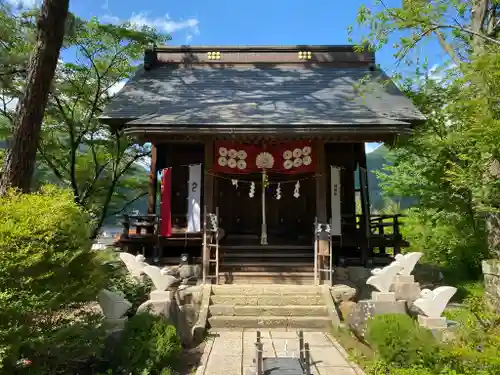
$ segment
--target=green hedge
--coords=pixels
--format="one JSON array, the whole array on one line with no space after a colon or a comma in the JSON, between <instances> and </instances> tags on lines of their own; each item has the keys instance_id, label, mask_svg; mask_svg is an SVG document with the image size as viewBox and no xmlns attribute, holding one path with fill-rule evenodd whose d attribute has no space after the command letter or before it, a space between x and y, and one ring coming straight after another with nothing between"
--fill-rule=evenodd
<instances>
[{"instance_id":1,"label":"green hedge","mask_svg":"<svg viewBox=\"0 0 500 375\"><path fill-rule=\"evenodd\" d=\"M0 284L3 288L0 292L0 366L6 370L15 367L18 360L25 358L32 360L30 374L55 373L53 369L79 362L83 358L92 356L102 349L98 344L102 333L93 329L96 323L92 314L82 312L81 307L94 300L98 291L107 284L106 272L97 259L95 252L90 251L91 242L89 238L92 223L89 216L75 203L71 192L47 185L40 192L32 194L20 194L13 192L0 198Z\"/></svg>"}]
</instances>

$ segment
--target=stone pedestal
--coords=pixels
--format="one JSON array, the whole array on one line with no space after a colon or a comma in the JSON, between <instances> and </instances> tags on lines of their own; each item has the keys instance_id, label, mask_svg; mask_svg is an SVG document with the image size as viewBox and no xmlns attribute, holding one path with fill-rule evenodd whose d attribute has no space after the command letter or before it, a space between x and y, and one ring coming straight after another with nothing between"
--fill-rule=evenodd
<instances>
[{"instance_id":1,"label":"stone pedestal","mask_svg":"<svg viewBox=\"0 0 500 375\"><path fill-rule=\"evenodd\" d=\"M413 302L420 297L421 288L420 290L420 284L414 281L413 275L405 276L398 275L395 279L395 282L391 286L390 290L394 292L397 300L404 300L409 302Z\"/></svg>"},{"instance_id":2,"label":"stone pedestal","mask_svg":"<svg viewBox=\"0 0 500 375\"><path fill-rule=\"evenodd\" d=\"M447 327L447 319L444 317L429 317L421 315L418 315L418 322L420 326L429 329L446 329Z\"/></svg>"},{"instance_id":3,"label":"stone pedestal","mask_svg":"<svg viewBox=\"0 0 500 375\"><path fill-rule=\"evenodd\" d=\"M394 280L396 284L397 283L413 283L415 282L414 277L413 275L397 275Z\"/></svg>"},{"instance_id":4,"label":"stone pedestal","mask_svg":"<svg viewBox=\"0 0 500 375\"><path fill-rule=\"evenodd\" d=\"M407 314L406 301L384 301L362 300L361 299L347 317L346 321L350 328L360 336L364 336L366 331L366 322L370 319L377 315L390 314Z\"/></svg>"},{"instance_id":5,"label":"stone pedestal","mask_svg":"<svg viewBox=\"0 0 500 375\"><path fill-rule=\"evenodd\" d=\"M376 291L372 292L371 297L372 300L378 302L391 302L396 301L396 296L394 292L374 292Z\"/></svg>"},{"instance_id":6,"label":"stone pedestal","mask_svg":"<svg viewBox=\"0 0 500 375\"><path fill-rule=\"evenodd\" d=\"M105 318L103 325L108 332L111 333L122 331L126 322L128 318L126 317L122 317L124 318L115 319Z\"/></svg>"},{"instance_id":7,"label":"stone pedestal","mask_svg":"<svg viewBox=\"0 0 500 375\"><path fill-rule=\"evenodd\" d=\"M171 291L165 291L155 290L150 293L150 300L155 301L165 301L174 298L175 294L175 292Z\"/></svg>"}]
</instances>

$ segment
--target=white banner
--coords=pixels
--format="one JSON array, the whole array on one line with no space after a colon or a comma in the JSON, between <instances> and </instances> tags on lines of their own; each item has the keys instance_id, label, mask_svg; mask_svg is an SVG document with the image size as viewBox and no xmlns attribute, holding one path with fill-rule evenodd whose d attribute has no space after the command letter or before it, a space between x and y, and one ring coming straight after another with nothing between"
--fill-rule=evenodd
<instances>
[{"instance_id":1,"label":"white banner","mask_svg":"<svg viewBox=\"0 0 500 375\"><path fill-rule=\"evenodd\" d=\"M187 231L189 233L196 233L201 231L201 222L200 218L201 214L200 204L201 180L201 164L189 166L188 196Z\"/></svg>"},{"instance_id":2,"label":"white banner","mask_svg":"<svg viewBox=\"0 0 500 375\"><path fill-rule=\"evenodd\" d=\"M332 225L331 232L333 236L341 236L341 193L340 186L341 188L340 173L340 168L335 167L331 165L331 205Z\"/></svg>"}]
</instances>

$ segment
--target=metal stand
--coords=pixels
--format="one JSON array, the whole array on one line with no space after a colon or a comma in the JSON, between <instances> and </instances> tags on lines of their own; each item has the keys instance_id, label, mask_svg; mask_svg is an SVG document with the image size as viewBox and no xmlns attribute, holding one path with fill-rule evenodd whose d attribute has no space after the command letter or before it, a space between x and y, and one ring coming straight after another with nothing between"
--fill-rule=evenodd
<instances>
[{"instance_id":1,"label":"metal stand","mask_svg":"<svg viewBox=\"0 0 500 375\"><path fill-rule=\"evenodd\" d=\"M316 217L314 227L315 236L314 249L314 284L319 285L323 280L323 273L327 273L327 281L330 286L334 285L333 284L333 251L332 230L331 232L332 224L332 220L326 224L322 224L318 222ZM325 239L325 236L328 242L328 254L319 254L319 241ZM322 261L325 257L328 258L328 263L327 265Z\"/></svg>"},{"instance_id":2,"label":"metal stand","mask_svg":"<svg viewBox=\"0 0 500 375\"><path fill-rule=\"evenodd\" d=\"M311 375L311 364L309 344L304 342L303 330L298 332L299 348L299 358L290 357L266 358L263 357L263 345L261 341L261 335L260 331L257 331L257 336L255 344L256 354L254 361L256 370L255 375Z\"/></svg>"},{"instance_id":3,"label":"metal stand","mask_svg":"<svg viewBox=\"0 0 500 375\"><path fill-rule=\"evenodd\" d=\"M207 213L205 208L205 212L203 226L203 284L207 283L207 279L211 280L215 278L215 284L218 284L219 280L219 225L218 227L219 220L218 218L219 214L218 206L215 214Z\"/></svg>"}]
</instances>

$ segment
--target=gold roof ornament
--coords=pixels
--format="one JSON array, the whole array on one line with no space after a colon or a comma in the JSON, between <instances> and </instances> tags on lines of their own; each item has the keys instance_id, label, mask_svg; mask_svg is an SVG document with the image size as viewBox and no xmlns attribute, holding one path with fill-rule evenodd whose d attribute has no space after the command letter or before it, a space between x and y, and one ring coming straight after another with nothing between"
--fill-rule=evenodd
<instances>
[{"instance_id":1,"label":"gold roof ornament","mask_svg":"<svg viewBox=\"0 0 500 375\"><path fill-rule=\"evenodd\" d=\"M207 55L208 59L211 60L220 60L221 58L221 52L208 52Z\"/></svg>"},{"instance_id":2,"label":"gold roof ornament","mask_svg":"<svg viewBox=\"0 0 500 375\"><path fill-rule=\"evenodd\" d=\"M302 60L311 60L312 58L312 52L310 51L299 51L298 54L298 58Z\"/></svg>"}]
</instances>

